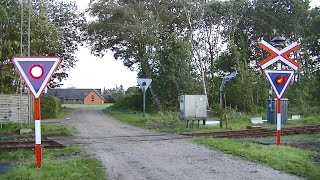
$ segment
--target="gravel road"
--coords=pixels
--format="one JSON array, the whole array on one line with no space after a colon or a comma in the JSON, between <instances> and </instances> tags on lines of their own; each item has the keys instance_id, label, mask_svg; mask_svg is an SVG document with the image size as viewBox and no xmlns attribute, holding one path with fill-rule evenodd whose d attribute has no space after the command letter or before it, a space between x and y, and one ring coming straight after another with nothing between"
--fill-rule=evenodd
<instances>
[{"instance_id":1,"label":"gravel road","mask_svg":"<svg viewBox=\"0 0 320 180\"><path fill-rule=\"evenodd\" d=\"M63 123L75 127L80 133L72 138L72 142L80 144L87 153L100 160L106 169L107 178L110 180L115 180L119 179L124 180L171 180L175 179L188 180L225 180L229 179L236 180L262 179L287 180L300 179L297 177L280 172L268 167L247 161L215 151L210 150L202 146L196 145L189 139L176 135L161 133L156 133L151 131L130 126L122 123L106 115L100 109L80 109L74 111L68 116L71 118Z\"/></svg>"}]
</instances>

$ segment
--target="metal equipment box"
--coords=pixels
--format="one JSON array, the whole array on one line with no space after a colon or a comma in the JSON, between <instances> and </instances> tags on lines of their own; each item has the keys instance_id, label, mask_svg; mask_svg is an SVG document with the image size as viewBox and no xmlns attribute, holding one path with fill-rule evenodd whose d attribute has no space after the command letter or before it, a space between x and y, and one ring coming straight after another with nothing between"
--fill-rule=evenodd
<instances>
[{"instance_id":1,"label":"metal equipment box","mask_svg":"<svg viewBox=\"0 0 320 180\"><path fill-rule=\"evenodd\" d=\"M275 98L268 98L267 101L267 122L272 124L276 124L277 122L277 99ZM281 124L287 124L288 118L288 106L289 100L286 98L281 98L280 104L281 106Z\"/></svg>"},{"instance_id":2,"label":"metal equipment box","mask_svg":"<svg viewBox=\"0 0 320 180\"><path fill-rule=\"evenodd\" d=\"M179 97L180 109L180 118L183 119L206 119L207 117L207 95L182 95Z\"/></svg>"}]
</instances>

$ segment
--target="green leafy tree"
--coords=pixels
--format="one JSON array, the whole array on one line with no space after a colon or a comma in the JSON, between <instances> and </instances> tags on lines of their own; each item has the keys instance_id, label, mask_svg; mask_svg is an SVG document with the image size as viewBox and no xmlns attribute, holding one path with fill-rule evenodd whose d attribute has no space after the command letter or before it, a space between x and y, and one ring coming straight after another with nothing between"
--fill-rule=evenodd
<instances>
[{"instance_id":1,"label":"green leafy tree","mask_svg":"<svg viewBox=\"0 0 320 180\"><path fill-rule=\"evenodd\" d=\"M1 29L0 36L0 93L12 93L18 91L19 81L19 76L12 67L11 58L19 52L20 38L20 29L19 25L20 19L20 14L16 11L20 9L20 5L18 1L11 0L7 1L0 1L0 9L1 13L0 18Z\"/></svg>"},{"instance_id":2,"label":"green leafy tree","mask_svg":"<svg viewBox=\"0 0 320 180\"><path fill-rule=\"evenodd\" d=\"M255 104L252 100L255 95L255 87L250 84L256 80L267 82L263 77L262 72L258 66L257 62L269 56L266 52L259 47L257 43L262 38L268 43L277 33L287 38L288 43L295 41L301 42L301 40L308 38L308 30L313 22L310 17L310 12L308 8L309 1L295 0L290 0L286 1L256 1L255 5L245 1L228 1L229 7L225 14L226 22L225 30L228 42L228 49L225 54L227 58L222 58L218 60L217 67L222 69L227 69L229 65L234 65L239 71L239 76L228 94L245 94L245 96L230 98L233 106L241 109L239 110L252 110ZM310 98L310 89L312 83L308 84L304 84L306 78L308 79L313 77L308 76L311 66L305 65L310 59L305 56L302 58L300 50L294 54L294 59L298 60L302 66L295 78L295 83L291 86L285 97L294 98L298 98L296 88L302 91L299 102L293 99L294 105L298 105ZM267 95L267 91L257 93L262 97L256 99L263 99L256 102L262 102ZM261 88L269 89L265 83L261 84ZM263 103L256 103L260 106L265 106ZM241 92L233 92L237 90L241 90ZM303 50L305 45L301 44ZM240 98L245 97L244 100Z\"/></svg>"},{"instance_id":3,"label":"green leafy tree","mask_svg":"<svg viewBox=\"0 0 320 180\"><path fill-rule=\"evenodd\" d=\"M54 74L54 78L49 85L51 87L55 87L60 85L61 80L67 77L66 71L70 68L74 67L74 63L76 60L74 54L77 49L77 43L80 42L80 27L84 19L77 11L75 3L66 3L62 1L52 1L45 3L42 1L32 1L30 19L30 54L34 56L56 56L61 57L62 62L58 68L58 72ZM0 66L1 70L0 87L2 93L9 93L18 92L20 84L19 76L13 68L11 61L12 57L15 56L20 55L21 13L21 2L17 0L0 0L0 13L2 13L0 20L0 35L1 39L0 48L0 53L1 61ZM25 12L24 16L28 18L28 13ZM28 7L26 3L23 7ZM6 13L8 18L4 17Z\"/></svg>"},{"instance_id":4,"label":"green leafy tree","mask_svg":"<svg viewBox=\"0 0 320 180\"><path fill-rule=\"evenodd\" d=\"M157 49L161 47L161 38L163 34L174 32L181 36L185 29L186 23L182 18L182 9L181 4L177 1L158 1L154 0L140 1L127 1L122 0L118 1L93 1L89 9L90 14L98 19L89 24L87 28L87 37L93 53L97 55L103 55L106 50L112 50L116 59L123 60L124 65L130 68L138 67L139 77L153 78L152 75L152 66L154 66ZM163 108L155 90L152 85L149 88L154 102L159 110L162 112Z\"/></svg>"},{"instance_id":5,"label":"green leafy tree","mask_svg":"<svg viewBox=\"0 0 320 180\"><path fill-rule=\"evenodd\" d=\"M120 87L116 86L115 88L108 89L104 89L103 94L103 96L106 102L109 103L114 103L118 101L125 96L125 92L122 85L118 86Z\"/></svg>"},{"instance_id":6,"label":"green leafy tree","mask_svg":"<svg viewBox=\"0 0 320 180\"><path fill-rule=\"evenodd\" d=\"M54 55L60 57L62 61L56 72L53 76L54 80L50 82L49 87L55 87L60 86L63 79L68 78L67 70L74 68L77 61L77 58L74 53L78 50L78 46L83 44L83 41L81 29L86 21L84 15L80 12L78 10L77 6L75 2L67 2L56 0L51 1L47 1L47 6L46 10L49 22L50 22L59 29L60 35L57 39L60 43L59 48L54 50L51 55Z\"/></svg>"},{"instance_id":7,"label":"green leafy tree","mask_svg":"<svg viewBox=\"0 0 320 180\"><path fill-rule=\"evenodd\" d=\"M178 110L178 106L177 99L179 95L186 94L200 94L199 86L199 82L195 79L197 77L192 68L191 61L191 47L189 41L186 39L182 39L178 37L173 33L166 38L161 47L157 50L156 55L157 53L156 61L157 61L153 67L153 86L157 91L159 99L162 100L164 107L168 110Z\"/></svg>"}]
</instances>

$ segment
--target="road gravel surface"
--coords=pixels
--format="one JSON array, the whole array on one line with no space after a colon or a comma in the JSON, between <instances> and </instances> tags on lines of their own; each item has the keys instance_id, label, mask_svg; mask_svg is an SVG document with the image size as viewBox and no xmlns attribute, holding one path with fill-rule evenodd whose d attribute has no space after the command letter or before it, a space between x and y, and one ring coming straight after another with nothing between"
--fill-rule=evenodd
<instances>
[{"instance_id":1,"label":"road gravel surface","mask_svg":"<svg viewBox=\"0 0 320 180\"><path fill-rule=\"evenodd\" d=\"M101 109L78 109L71 112L67 119L63 123L75 128L78 130L79 134L69 139L73 143L80 144L83 149L90 155L100 160L105 168L107 179L112 180L230 180L255 180L259 179L264 180L295 180L301 178L278 171L266 166L243 160L239 158L224 154L218 151L209 150L208 148L196 144L189 138L178 135L163 133L159 133L148 130L135 127L122 123L107 115L105 115Z\"/></svg>"}]
</instances>

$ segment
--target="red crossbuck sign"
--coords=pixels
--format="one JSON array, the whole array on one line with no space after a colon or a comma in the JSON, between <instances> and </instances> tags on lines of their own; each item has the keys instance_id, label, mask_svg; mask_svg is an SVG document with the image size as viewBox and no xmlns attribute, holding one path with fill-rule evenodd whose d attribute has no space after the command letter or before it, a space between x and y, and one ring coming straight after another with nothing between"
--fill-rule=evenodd
<instances>
[{"instance_id":1,"label":"red crossbuck sign","mask_svg":"<svg viewBox=\"0 0 320 180\"><path fill-rule=\"evenodd\" d=\"M262 40L259 44L259 46L270 53L270 56L263 60L258 63L261 68L264 69L279 60L291 67L292 69L297 70L299 65L299 64L289 57L288 56L290 53L298 49L299 47L297 43L298 42L295 42L292 44L280 50L279 50L268 43L266 41Z\"/></svg>"}]
</instances>

